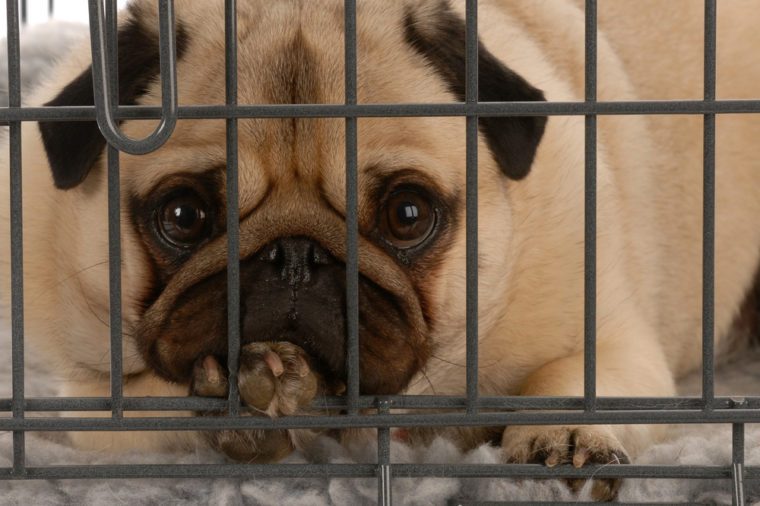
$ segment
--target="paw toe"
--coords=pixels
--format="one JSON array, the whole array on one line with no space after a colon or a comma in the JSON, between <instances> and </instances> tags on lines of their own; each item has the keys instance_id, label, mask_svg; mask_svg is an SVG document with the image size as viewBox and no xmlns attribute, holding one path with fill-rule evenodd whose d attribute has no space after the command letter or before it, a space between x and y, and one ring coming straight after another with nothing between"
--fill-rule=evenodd
<instances>
[{"instance_id":1,"label":"paw toe","mask_svg":"<svg viewBox=\"0 0 760 506\"><path fill-rule=\"evenodd\" d=\"M227 395L228 387L227 373L215 357L210 355L200 359L195 363L193 371L192 392L196 395L206 397L223 397Z\"/></svg>"},{"instance_id":2,"label":"paw toe","mask_svg":"<svg viewBox=\"0 0 760 506\"><path fill-rule=\"evenodd\" d=\"M266 343L259 342L248 344L241 349L241 362L238 380L242 399L244 403L271 416L294 414L299 408L310 403L317 393L318 387L318 378L312 370L302 349L290 343L284 342Z\"/></svg>"},{"instance_id":3,"label":"paw toe","mask_svg":"<svg viewBox=\"0 0 760 506\"><path fill-rule=\"evenodd\" d=\"M502 444L509 463L537 463L552 467L563 464L571 464L578 469L586 465L613 465L630 463L628 456L612 433L602 427L511 427L505 431ZM590 484L587 479L569 479L568 484L574 492L579 492L586 486L590 486L591 497L597 501L608 501L614 499L620 487L622 479L593 479Z\"/></svg>"}]
</instances>

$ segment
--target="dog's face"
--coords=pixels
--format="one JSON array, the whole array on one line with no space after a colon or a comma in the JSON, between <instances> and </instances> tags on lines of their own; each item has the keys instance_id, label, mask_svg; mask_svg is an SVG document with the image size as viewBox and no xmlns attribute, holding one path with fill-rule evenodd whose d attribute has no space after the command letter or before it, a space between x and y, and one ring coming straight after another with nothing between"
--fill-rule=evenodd
<instances>
[{"instance_id":1,"label":"dog's face","mask_svg":"<svg viewBox=\"0 0 760 506\"><path fill-rule=\"evenodd\" d=\"M362 118L358 120L359 337L362 392L384 394L400 392L440 346L463 346L465 331L465 118ZM346 375L346 172L345 119L338 118L238 120L241 341L290 341L302 347L332 384L339 385ZM128 357L124 370L130 374L149 367L170 381L188 382L195 359L208 354L227 356L227 123L223 120L180 120L172 139L158 151L144 157L121 156L121 174L125 340L140 354ZM344 103L343 1L335 0L273 2L254 0L239 5L238 98L240 104ZM465 87L465 30L463 20L442 1L359 1L358 54L358 103L413 103L462 101ZM510 216L509 187L528 173L544 128L544 118L481 118L479 176L481 314L501 305L509 269ZM101 257L108 224L103 210L107 191L103 141L93 123L42 123L40 129L56 187L76 204L76 231L84 257L72 261L81 268ZM179 97L182 105L225 103L223 1L177 1ZM120 29L120 99L122 104L159 104L156 10L151 1L134 2ZM543 101L542 94L480 47L480 100L485 101ZM50 101L50 105L92 105L91 73L88 69ZM84 277L82 293L95 305L108 299L107 276ZM153 131L154 121L127 121L121 127L130 137L141 138ZM91 337L98 347L108 349L103 327L95 324Z\"/></svg>"}]
</instances>

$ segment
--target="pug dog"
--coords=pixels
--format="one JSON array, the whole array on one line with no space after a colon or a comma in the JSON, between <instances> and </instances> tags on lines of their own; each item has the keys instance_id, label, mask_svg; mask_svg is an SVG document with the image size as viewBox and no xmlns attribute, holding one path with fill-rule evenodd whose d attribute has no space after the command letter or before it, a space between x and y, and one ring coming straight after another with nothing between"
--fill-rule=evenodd
<instances>
[{"instance_id":1,"label":"pug dog","mask_svg":"<svg viewBox=\"0 0 760 506\"><path fill-rule=\"evenodd\" d=\"M240 363L236 380L250 415L271 417L316 412L309 406L318 395L342 395L346 379L346 216L345 123L342 118L239 119ZM359 118L358 122L360 391L362 394L465 394L466 120L461 117ZM478 147L479 392L483 395L576 396L583 394L584 308L584 118L580 116L480 117ZM600 396L672 396L676 378L701 365L702 116L601 116L598 120L597 175L597 391ZM146 156L120 155L124 386L125 396L227 395L227 330L226 132L224 119L183 119L166 145ZM25 122L22 127L25 312L26 340L59 372L64 396L109 396L109 312L106 145L94 122ZM358 0L358 103L459 103L466 97L464 0ZM238 95L240 104L339 104L344 102L344 4L342 0L246 0L238 3ZM584 97L584 1L480 0L479 5L479 101L582 101ZM703 4L689 0L599 2L598 100L702 99ZM718 353L730 348L753 315L753 291L760 254L760 152L758 115L736 115L717 119L715 334ZM657 437L658 429L647 425L513 426L496 429L506 462L585 465L628 462ZM176 0L179 99L183 106L225 103L224 1ZM72 433L77 447L102 450L181 448L207 444L238 460L269 463L310 442L311 432L293 431L152 432ZM120 104L160 105L158 27L156 2L136 0L121 14L118 40ZM758 99L760 33L755 29L759 0L720 2L718 33L718 97ZM86 45L71 53L28 104L51 106L93 105L91 58ZM464 449L482 443L494 430L454 428L446 432ZM8 159L3 159L0 233L9 238ZM130 138L142 138L152 131L156 121L127 120L119 125ZM596 499L611 499L620 482L600 479L592 485ZM4 240L2 283L9 282L9 248Z\"/></svg>"}]
</instances>

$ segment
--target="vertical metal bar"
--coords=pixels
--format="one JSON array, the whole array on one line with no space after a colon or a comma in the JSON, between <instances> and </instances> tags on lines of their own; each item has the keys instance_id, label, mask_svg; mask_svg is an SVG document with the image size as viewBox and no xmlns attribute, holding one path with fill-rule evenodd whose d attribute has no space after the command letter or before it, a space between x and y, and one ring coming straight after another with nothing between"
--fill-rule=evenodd
<instances>
[{"instance_id":1,"label":"vertical metal bar","mask_svg":"<svg viewBox=\"0 0 760 506\"><path fill-rule=\"evenodd\" d=\"M120 419L123 414L123 405L122 308L122 295L120 217L121 211L119 153L117 149L109 145L107 149L108 179L108 227L109 249L110 345L110 361L112 416ZM118 105L118 24L116 0L108 0L106 4L107 42L110 88L111 94L108 98L109 106L115 109Z\"/></svg>"},{"instance_id":2,"label":"vertical metal bar","mask_svg":"<svg viewBox=\"0 0 760 506\"><path fill-rule=\"evenodd\" d=\"M54 0L48 0L48 13L49 17L53 17L54 13Z\"/></svg>"},{"instance_id":3,"label":"vertical metal bar","mask_svg":"<svg viewBox=\"0 0 760 506\"><path fill-rule=\"evenodd\" d=\"M585 188L584 273L584 392L585 410L594 411L596 407L596 284L597 182L597 116L593 114L585 117ZM585 53L585 102L596 103L597 97L597 0L586 0Z\"/></svg>"},{"instance_id":4,"label":"vertical metal bar","mask_svg":"<svg viewBox=\"0 0 760 506\"><path fill-rule=\"evenodd\" d=\"M703 193L703 255L702 264L703 286L702 351L703 359L702 372L703 376L702 393L705 409L712 409L714 398L714 282L715 226L715 114L704 114L703 159L704 184ZM704 83L704 101L714 101L716 89L716 0L705 0Z\"/></svg>"},{"instance_id":5,"label":"vertical metal bar","mask_svg":"<svg viewBox=\"0 0 760 506\"><path fill-rule=\"evenodd\" d=\"M745 425L742 423L732 424L732 462L735 464L744 464L745 456Z\"/></svg>"},{"instance_id":6,"label":"vertical metal bar","mask_svg":"<svg viewBox=\"0 0 760 506\"><path fill-rule=\"evenodd\" d=\"M27 24L28 20L27 0L21 0L21 16L22 24ZM7 0L9 2L14 1L16 0Z\"/></svg>"},{"instance_id":7,"label":"vertical metal bar","mask_svg":"<svg viewBox=\"0 0 760 506\"><path fill-rule=\"evenodd\" d=\"M378 447L378 504L382 506L392 506L392 479L390 463L390 428L379 428L377 437ZM380 400L378 406L378 414L388 414L390 409L390 401L386 400Z\"/></svg>"},{"instance_id":8,"label":"vertical metal bar","mask_svg":"<svg viewBox=\"0 0 760 506\"><path fill-rule=\"evenodd\" d=\"M391 470L390 465L386 464L380 465L380 477L379 481L380 491L379 504L383 506L392 506L393 502L392 498L391 475Z\"/></svg>"},{"instance_id":9,"label":"vertical metal bar","mask_svg":"<svg viewBox=\"0 0 760 506\"><path fill-rule=\"evenodd\" d=\"M358 137L357 118L346 116L346 207L347 245L346 275L347 319L347 401L349 414L358 414L360 386L359 355L358 262ZM345 105L353 105L357 103L357 25L356 0L345 0L344 14L345 68Z\"/></svg>"},{"instance_id":10,"label":"vertical metal bar","mask_svg":"<svg viewBox=\"0 0 760 506\"><path fill-rule=\"evenodd\" d=\"M239 191L238 168L238 120L229 117L226 121L227 157L226 182L227 198L228 269L227 274L228 330L228 359L229 387L228 408L231 415L238 415L240 402L237 379L240 348L240 269L239 246ZM225 11L226 105L235 107L238 103L237 46L237 0L225 0Z\"/></svg>"},{"instance_id":11,"label":"vertical metal bar","mask_svg":"<svg viewBox=\"0 0 760 506\"><path fill-rule=\"evenodd\" d=\"M123 382L122 331L121 258L120 223L120 174L119 151L108 144L107 149L108 207L109 267L110 327L110 388L112 417L121 418L123 414Z\"/></svg>"},{"instance_id":12,"label":"vertical metal bar","mask_svg":"<svg viewBox=\"0 0 760 506\"><path fill-rule=\"evenodd\" d=\"M466 383L467 400L466 413L471 414L477 413L478 393L478 126L479 116L468 113L466 120ZM478 5L477 0L466 0L466 64L465 68L466 80L465 101L468 106L477 105L479 96L478 39Z\"/></svg>"},{"instance_id":13,"label":"vertical metal bar","mask_svg":"<svg viewBox=\"0 0 760 506\"><path fill-rule=\"evenodd\" d=\"M732 504L735 506L744 506L745 502L744 485L744 454L745 436L744 438L745 427L743 423L732 424L732 470L733 492Z\"/></svg>"},{"instance_id":14,"label":"vertical metal bar","mask_svg":"<svg viewBox=\"0 0 760 506\"><path fill-rule=\"evenodd\" d=\"M15 121L9 123L10 191L11 223L11 289L12 357L12 415L14 419L24 419L24 328L23 235L21 122ZM18 0L8 0L7 5L7 31L9 107L16 108L21 106L19 22ZM19 476L25 474L25 433L21 431L13 431L13 474Z\"/></svg>"}]
</instances>

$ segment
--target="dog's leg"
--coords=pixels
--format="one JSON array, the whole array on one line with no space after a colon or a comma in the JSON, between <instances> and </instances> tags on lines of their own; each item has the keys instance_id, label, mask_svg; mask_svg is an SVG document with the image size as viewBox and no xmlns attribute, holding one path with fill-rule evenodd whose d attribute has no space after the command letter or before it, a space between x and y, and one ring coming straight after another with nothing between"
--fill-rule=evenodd
<instances>
[{"instance_id":1,"label":"dog's leg","mask_svg":"<svg viewBox=\"0 0 760 506\"><path fill-rule=\"evenodd\" d=\"M619 426L595 425L591 426L510 426L503 432L502 445L507 460L516 463L542 463L551 467L562 464L571 464L578 467L588 464L628 464L631 457L655 438L658 427L642 425L627 425ZM597 345L597 391L599 396L666 396L674 393L673 380L660 346L650 333L631 332L620 338ZM523 386L521 394L528 396L583 396L583 353L578 353L547 364L530 376ZM611 500L617 493L621 480L606 479L593 481L592 494L595 500ZM574 490L579 490L584 484L584 480L573 480L569 483Z\"/></svg>"},{"instance_id":2,"label":"dog's leg","mask_svg":"<svg viewBox=\"0 0 760 506\"><path fill-rule=\"evenodd\" d=\"M310 404L320 389L321 379L309 366L307 356L300 347L285 342L263 343L247 344L241 348L238 384L242 401L250 410L250 415L274 417L294 414L301 411ZM204 436L212 447L237 461L254 462L273 462L281 459L314 435L312 431L264 430L226 430L215 432L204 432ZM199 358L194 369L194 377L191 394L208 397L225 397L228 392L228 382L226 372L212 355Z\"/></svg>"}]
</instances>

